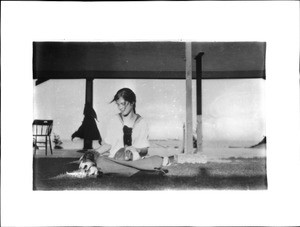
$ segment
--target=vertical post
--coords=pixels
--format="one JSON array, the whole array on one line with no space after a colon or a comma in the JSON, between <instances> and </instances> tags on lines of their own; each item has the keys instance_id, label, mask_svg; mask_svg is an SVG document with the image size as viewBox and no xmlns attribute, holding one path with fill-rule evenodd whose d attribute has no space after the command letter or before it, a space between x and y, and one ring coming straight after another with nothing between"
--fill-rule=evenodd
<instances>
[{"instance_id":1,"label":"vertical post","mask_svg":"<svg viewBox=\"0 0 300 227\"><path fill-rule=\"evenodd\" d=\"M85 101L86 103L90 103L93 107L93 78L89 79L86 79L86 92Z\"/></svg>"},{"instance_id":2,"label":"vertical post","mask_svg":"<svg viewBox=\"0 0 300 227\"><path fill-rule=\"evenodd\" d=\"M186 124L185 133L186 137L185 142L185 154L192 154L193 152L193 141L192 112L192 53L191 42L186 42L185 55L186 53Z\"/></svg>"},{"instance_id":3,"label":"vertical post","mask_svg":"<svg viewBox=\"0 0 300 227\"><path fill-rule=\"evenodd\" d=\"M200 52L195 58L196 62L196 71L197 89L196 93L197 101L197 152L201 152L202 150L203 135L202 128L202 57L204 54L204 52Z\"/></svg>"},{"instance_id":4,"label":"vertical post","mask_svg":"<svg viewBox=\"0 0 300 227\"><path fill-rule=\"evenodd\" d=\"M183 144L181 152L184 153L185 149L185 141L186 137L185 134L186 136L185 129L185 124L183 124L183 139L182 146Z\"/></svg>"},{"instance_id":5,"label":"vertical post","mask_svg":"<svg viewBox=\"0 0 300 227\"><path fill-rule=\"evenodd\" d=\"M86 79L86 90L85 99L85 103L90 103L93 108L93 78L89 79ZM93 149L92 143L94 142L92 140L84 139L84 145L83 149L85 150L89 149Z\"/></svg>"}]
</instances>

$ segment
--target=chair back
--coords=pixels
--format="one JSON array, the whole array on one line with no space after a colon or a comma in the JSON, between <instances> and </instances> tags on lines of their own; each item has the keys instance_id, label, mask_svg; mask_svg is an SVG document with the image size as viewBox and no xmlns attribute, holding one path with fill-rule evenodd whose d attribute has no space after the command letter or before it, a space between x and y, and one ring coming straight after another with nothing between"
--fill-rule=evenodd
<instances>
[{"instance_id":1,"label":"chair back","mask_svg":"<svg viewBox=\"0 0 300 227\"><path fill-rule=\"evenodd\" d=\"M38 119L33 121L33 135L36 136L47 136L51 134L53 125L53 120L40 120Z\"/></svg>"}]
</instances>

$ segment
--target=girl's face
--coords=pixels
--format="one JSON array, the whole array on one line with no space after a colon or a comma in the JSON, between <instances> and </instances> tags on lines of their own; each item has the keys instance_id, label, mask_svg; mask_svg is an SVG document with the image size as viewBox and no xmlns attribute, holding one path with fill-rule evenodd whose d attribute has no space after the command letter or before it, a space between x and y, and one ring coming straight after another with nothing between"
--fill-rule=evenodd
<instances>
[{"instance_id":1,"label":"girl's face","mask_svg":"<svg viewBox=\"0 0 300 227\"><path fill-rule=\"evenodd\" d=\"M123 116L127 116L133 109L133 104L132 104L127 101L125 101L121 96L116 102L117 105L120 112Z\"/></svg>"}]
</instances>

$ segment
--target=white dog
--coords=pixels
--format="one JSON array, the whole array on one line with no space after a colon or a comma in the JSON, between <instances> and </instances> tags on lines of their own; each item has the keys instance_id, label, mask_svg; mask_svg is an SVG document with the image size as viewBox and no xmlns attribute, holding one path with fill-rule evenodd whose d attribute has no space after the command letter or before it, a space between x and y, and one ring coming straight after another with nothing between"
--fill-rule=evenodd
<instances>
[{"instance_id":1,"label":"white dog","mask_svg":"<svg viewBox=\"0 0 300 227\"><path fill-rule=\"evenodd\" d=\"M82 156L79 160L79 170L83 171L85 172L87 176L98 176L99 172L100 173L97 167L95 162L95 158L94 156L95 154L91 152L88 152Z\"/></svg>"}]
</instances>

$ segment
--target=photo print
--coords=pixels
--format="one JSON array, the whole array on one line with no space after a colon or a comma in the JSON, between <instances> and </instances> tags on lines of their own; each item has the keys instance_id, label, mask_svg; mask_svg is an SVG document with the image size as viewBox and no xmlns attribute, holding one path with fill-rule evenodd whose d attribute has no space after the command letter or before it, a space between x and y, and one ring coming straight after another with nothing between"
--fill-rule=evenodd
<instances>
[{"instance_id":1,"label":"photo print","mask_svg":"<svg viewBox=\"0 0 300 227\"><path fill-rule=\"evenodd\" d=\"M48 42L33 42L33 93L34 97L33 130L33 190L200 190L204 189L223 190L267 190L266 149L265 82L267 78L265 70L266 42L155 42Z\"/></svg>"}]
</instances>

